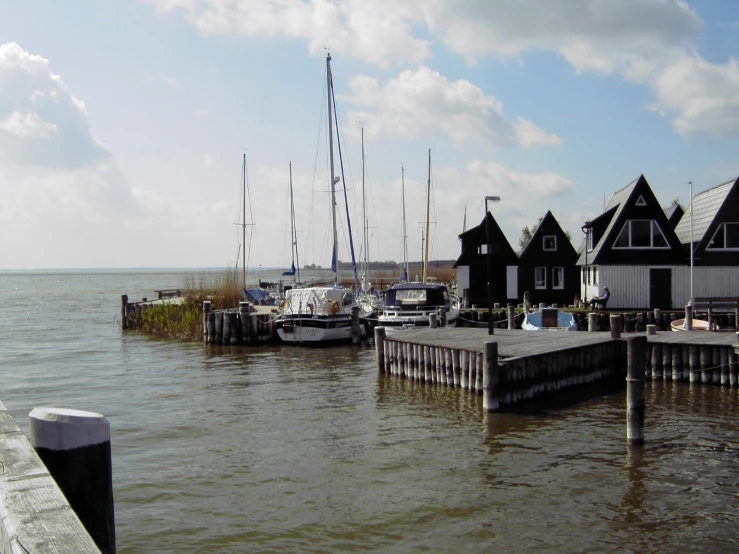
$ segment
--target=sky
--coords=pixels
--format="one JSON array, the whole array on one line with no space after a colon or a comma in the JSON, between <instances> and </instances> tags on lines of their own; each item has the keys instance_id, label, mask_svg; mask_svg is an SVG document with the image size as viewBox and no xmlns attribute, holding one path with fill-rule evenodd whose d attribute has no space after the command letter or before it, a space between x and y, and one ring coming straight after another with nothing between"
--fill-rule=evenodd
<instances>
[{"instance_id":1,"label":"sky","mask_svg":"<svg viewBox=\"0 0 739 554\"><path fill-rule=\"evenodd\" d=\"M299 264L330 265L331 219L326 107L326 55L330 51L342 162L335 146L335 174L342 177L336 196L340 260L349 261L349 228L358 260L365 258L361 239L367 233L367 259L402 261L406 242L410 260L422 259L430 159L429 258L456 259L460 253L459 234L483 221L486 196L500 196L500 202L488 205L515 250L523 227L532 225L549 210L579 246L583 221L599 214L609 196L643 173L663 206L677 199L687 208L691 195L717 185L739 176L739 2L656 0L123 0L115 1L0 0L0 270L52 268L225 268L241 263L242 161L246 157L248 266L288 268L291 262L290 167L292 180Z\"/></svg>"}]
</instances>

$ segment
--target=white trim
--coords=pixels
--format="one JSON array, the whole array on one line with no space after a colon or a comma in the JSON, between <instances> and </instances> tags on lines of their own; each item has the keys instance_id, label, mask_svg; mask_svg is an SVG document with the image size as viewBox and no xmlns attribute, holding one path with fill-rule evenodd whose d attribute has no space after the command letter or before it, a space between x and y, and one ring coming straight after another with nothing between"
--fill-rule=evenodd
<instances>
[{"instance_id":1,"label":"white trim","mask_svg":"<svg viewBox=\"0 0 739 554\"><path fill-rule=\"evenodd\" d=\"M652 219L635 219L627 219L618 234L611 248L615 250L663 250L671 248L668 241L656 220ZM650 222L650 233L649 237L651 246L632 246L632 228L631 223L636 221L637 222ZM653 246L654 236L654 227L655 225L666 244L665 246ZM619 246L617 242L626 229L628 225L628 246Z\"/></svg>"},{"instance_id":2,"label":"white trim","mask_svg":"<svg viewBox=\"0 0 739 554\"><path fill-rule=\"evenodd\" d=\"M535 289L540 290L545 290L547 287L547 268L543 266L538 266L540 267L535 267ZM543 276L543 286L539 284L542 281L538 279L538 270L542 270Z\"/></svg>"}]
</instances>

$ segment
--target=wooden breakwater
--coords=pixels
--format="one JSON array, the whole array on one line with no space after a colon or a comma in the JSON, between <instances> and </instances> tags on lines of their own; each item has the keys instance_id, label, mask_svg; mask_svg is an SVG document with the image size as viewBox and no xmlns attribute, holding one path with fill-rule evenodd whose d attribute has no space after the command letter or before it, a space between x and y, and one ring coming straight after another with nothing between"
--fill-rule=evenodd
<instances>
[{"instance_id":1,"label":"wooden breakwater","mask_svg":"<svg viewBox=\"0 0 739 554\"><path fill-rule=\"evenodd\" d=\"M375 332L378 372L429 384L456 387L472 393L491 395L486 404L494 409L532 399L537 396L607 379L625 377L626 342L622 340L617 317L611 331L586 333L553 331L496 330L494 335L488 335L486 330L466 328L413 329L407 330L378 327ZM646 334L646 378L667 379L738 387L739 375L737 334L694 331ZM486 344L496 342L495 359L485 353ZM623 336L645 336L641 333Z\"/></svg>"},{"instance_id":2,"label":"wooden breakwater","mask_svg":"<svg viewBox=\"0 0 739 554\"><path fill-rule=\"evenodd\" d=\"M202 334L205 344L222 345L257 345L272 342L277 340L276 328L274 322L277 316L277 309L273 306L264 306L254 305L249 302L239 302L239 308L222 310L213 310L211 301L204 301L200 309L202 316ZM135 302L129 302L128 296L124 294L121 298L121 325L123 329L141 329L142 319L147 310L155 306L166 304L177 306L184 306L184 298L180 296L160 296L154 300L143 299Z\"/></svg>"},{"instance_id":3,"label":"wooden breakwater","mask_svg":"<svg viewBox=\"0 0 739 554\"><path fill-rule=\"evenodd\" d=\"M100 552L97 546L29 441L0 401L0 458L3 467L0 476L0 552L16 554L34 552L79 554Z\"/></svg>"},{"instance_id":4,"label":"wooden breakwater","mask_svg":"<svg viewBox=\"0 0 739 554\"><path fill-rule=\"evenodd\" d=\"M471 393L484 394L484 404L489 411L531 399L537 396L616 377L625 377L625 347L623 342L606 333L534 332L515 330L496 330L495 335L488 335L486 330L449 328L400 330L379 327L374 330L379 372L428 384L458 387ZM495 350L486 350L488 344L496 344Z\"/></svg>"}]
</instances>

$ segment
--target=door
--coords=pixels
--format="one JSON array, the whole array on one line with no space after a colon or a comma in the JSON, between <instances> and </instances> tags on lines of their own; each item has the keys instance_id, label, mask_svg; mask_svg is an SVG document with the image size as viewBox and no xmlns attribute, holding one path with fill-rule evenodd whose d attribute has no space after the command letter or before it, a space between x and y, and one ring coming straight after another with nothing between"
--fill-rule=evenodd
<instances>
[{"instance_id":1,"label":"door","mask_svg":"<svg viewBox=\"0 0 739 554\"><path fill-rule=\"evenodd\" d=\"M672 270L669 268L650 268L649 291L649 308L672 309L672 302L671 304Z\"/></svg>"}]
</instances>

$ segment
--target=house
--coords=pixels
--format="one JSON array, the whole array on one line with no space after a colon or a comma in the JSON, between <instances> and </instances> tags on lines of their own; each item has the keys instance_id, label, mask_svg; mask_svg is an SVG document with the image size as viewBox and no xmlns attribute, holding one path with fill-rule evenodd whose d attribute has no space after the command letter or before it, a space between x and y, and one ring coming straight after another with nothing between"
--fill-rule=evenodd
<instances>
[{"instance_id":1,"label":"house","mask_svg":"<svg viewBox=\"0 0 739 554\"><path fill-rule=\"evenodd\" d=\"M601 294L604 286L608 286L611 292L608 308L640 309L657 307L667 309L684 304L679 288L673 285L687 263L683 246L665 212L660 205L645 178L641 176L613 194L603 213L583 226L586 237L581 248L577 264L581 269L581 295L586 299Z\"/></svg>"},{"instance_id":2,"label":"house","mask_svg":"<svg viewBox=\"0 0 739 554\"><path fill-rule=\"evenodd\" d=\"M464 300L466 306L488 307L488 263L491 263L493 302L505 306L509 300L514 302L519 298L517 273L518 265L518 257L490 212L488 211L485 218L479 225L459 235L462 253L453 266L457 269L457 295ZM488 258L487 237L488 230L490 234L490 255Z\"/></svg>"},{"instance_id":3,"label":"house","mask_svg":"<svg viewBox=\"0 0 739 554\"><path fill-rule=\"evenodd\" d=\"M687 263L675 280L676 307L681 307L693 296L722 296L739 297L739 177L700 193L694 195L691 204L680 219L675 231L683 247L683 258ZM691 245L693 249L693 272L690 271ZM693 292L691 296L691 280Z\"/></svg>"},{"instance_id":4,"label":"house","mask_svg":"<svg viewBox=\"0 0 739 554\"><path fill-rule=\"evenodd\" d=\"M569 238L550 211L548 211L538 226L530 241L519 257L518 262L518 290L522 293L528 291L531 304L544 303L548 305L556 304L560 306L570 305L580 290L579 279L580 274L577 265L578 255Z\"/></svg>"}]
</instances>

